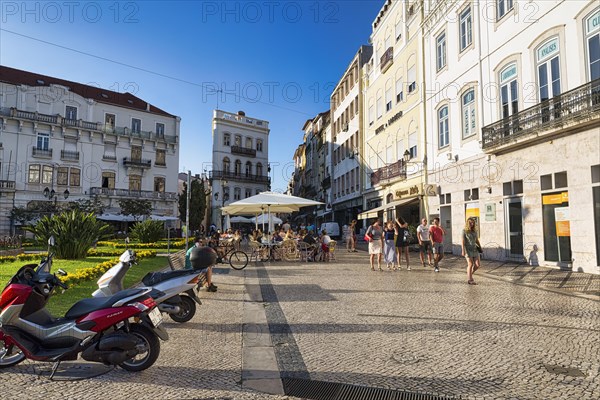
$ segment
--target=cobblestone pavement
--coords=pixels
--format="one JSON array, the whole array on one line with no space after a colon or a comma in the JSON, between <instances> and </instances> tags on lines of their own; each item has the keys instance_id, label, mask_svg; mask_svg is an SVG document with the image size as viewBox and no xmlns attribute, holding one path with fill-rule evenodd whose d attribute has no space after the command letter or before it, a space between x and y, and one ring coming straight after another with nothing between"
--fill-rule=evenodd
<instances>
[{"instance_id":1,"label":"cobblestone pavement","mask_svg":"<svg viewBox=\"0 0 600 400\"><path fill-rule=\"evenodd\" d=\"M39 375L39 363L26 362L16 367L0 371L0 399L30 398L143 399L288 399L249 390L242 386L242 372L244 301L250 293L259 293L268 327L252 327L252 331L270 335L281 377L293 377L461 397L468 399L551 399L596 399L600 388L600 303L594 293L598 280L582 274L574 277L587 283L575 285L567 279L539 288L516 267L484 261L476 276L478 286L467 285L462 258L450 257L442 262L440 274L413 264L413 271L369 271L367 254L338 251L337 260L329 263L268 263L248 266L244 272L221 268L215 278L220 290L214 294L202 292L203 304L191 322L182 325L164 320L171 339L162 343L161 354L154 367L140 373L129 373L118 369L99 377L77 382L51 382Z\"/></svg>"}]
</instances>

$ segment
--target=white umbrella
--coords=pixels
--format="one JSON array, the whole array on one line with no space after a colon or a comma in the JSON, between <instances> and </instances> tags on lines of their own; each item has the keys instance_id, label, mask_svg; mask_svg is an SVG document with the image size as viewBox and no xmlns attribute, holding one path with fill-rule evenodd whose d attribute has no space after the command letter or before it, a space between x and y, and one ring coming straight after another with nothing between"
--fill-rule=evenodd
<instances>
[{"instance_id":1,"label":"white umbrella","mask_svg":"<svg viewBox=\"0 0 600 400\"><path fill-rule=\"evenodd\" d=\"M251 219L251 222L262 224L266 223L268 220L268 216L264 214L262 214L258 216ZM283 222L281 219L273 215L271 215L270 221L271 223L280 224Z\"/></svg>"},{"instance_id":2,"label":"white umbrella","mask_svg":"<svg viewBox=\"0 0 600 400\"><path fill-rule=\"evenodd\" d=\"M259 194L233 203L227 206L222 208L222 213L230 215L236 215L253 213L256 214L260 213L264 214L266 209L269 216L271 212L291 213L297 211L303 207L319 205L323 203L299 197L272 192L264 192ZM269 226L270 231L273 228Z\"/></svg>"},{"instance_id":3,"label":"white umbrella","mask_svg":"<svg viewBox=\"0 0 600 400\"><path fill-rule=\"evenodd\" d=\"M230 220L231 223L252 223L253 221L254 220L241 216L234 216L236 217L232 217Z\"/></svg>"}]
</instances>

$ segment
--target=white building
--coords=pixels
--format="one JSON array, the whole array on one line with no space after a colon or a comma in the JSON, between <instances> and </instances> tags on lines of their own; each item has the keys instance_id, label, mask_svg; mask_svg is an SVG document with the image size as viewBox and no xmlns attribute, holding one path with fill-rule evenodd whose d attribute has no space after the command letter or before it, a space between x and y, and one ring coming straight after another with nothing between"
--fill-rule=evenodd
<instances>
[{"instance_id":1,"label":"white building","mask_svg":"<svg viewBox=\"0 0 600 400\"><path fill-rule=\"evenodd\" d=\"M214 110L212 124L213 153L212 160L213 168L210 175L213 196L212 205L211 222L221 229L225 222L220 210L221 207L235 201L255 195L270 189L270 184L268 154L269 122L264 120L248 117L241 110L237 114L219 110Z\"/></svg>"},{"instance_id":2,"label":"white building","mask_svg":"<svg viewBox=\"0 0 600 400\"><path fill-rule=\"evenodd\" d=\"M55 202L59 205L75 200L96 197L106 205L108 212L119 213L119 199L146 199L152 201L155 215L177 216L177 184L180 118L170 114L129 93L121 93L21 70L0 66L0 233L12 232L14 227L10 218L10 210L16 207L34 207L42 203Z\"/></svg>"},{"instance_id":3,"label":"white building","mask_svg":"<svg viewBox=\"0 0 600 400\"><path fill-rule=\"evenodd\" d=\"M371 59L374 47L365 45L360 47L331 94L331 113L332 147L331 168L333 205L334 219L340 226L347 225L358 216L363 207L362 191L366 184L361 180L362 172L360 158L364 154L363 147L364 132L362 107L364 90L361 74L364 65Z\"/></svg>"},{"instance_id":4,"label":"white building","mask_svg":"<svg viewBox=\"0 0 600 400\"><path fill-rule=\"evenodd\" d=\"M468 216L477 218L486 257L497 259L526 260L530 263L570 268L580 271L600 273L600 59L600 8L597 1L580 0L529 2L505 0L479 2L461 1L426 1L424 26L427 93L427 130L429 179L439 185L439 197L429 202L431 215L440 214L443 226L450 227L454 253L460 253L461 231Z\"/></svg>"}]
</instances>

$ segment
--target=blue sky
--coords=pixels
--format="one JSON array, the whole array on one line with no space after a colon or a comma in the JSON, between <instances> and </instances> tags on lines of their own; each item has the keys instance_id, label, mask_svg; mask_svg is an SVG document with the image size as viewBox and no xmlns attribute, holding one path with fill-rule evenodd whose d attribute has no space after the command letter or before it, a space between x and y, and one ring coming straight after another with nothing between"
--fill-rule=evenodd
<instances>
[{"instance_id":1,"label":"blue sky","mask_svg":"<svg viewBox=\"0 0 600 400\"><path fill-rule=\"evenodd\" d=\"M152 1L124 2L102 1L46 2L26 2L0 0L0 64L119 91L130 91L146 101L182 118L179 169L200 173L211 161L211 117L219 96L219 109L235 112L242 109L249 116L270 121L270 157L274 190L283 191L287 184L293 152L302 139L302 126L306 120L329 108L329 95L360 45L367 43L372 23L384 0L304 1L188 1L174 2ZM230 94L214 94L210 88L221 88Z\"/></svg>"}]
</instances>

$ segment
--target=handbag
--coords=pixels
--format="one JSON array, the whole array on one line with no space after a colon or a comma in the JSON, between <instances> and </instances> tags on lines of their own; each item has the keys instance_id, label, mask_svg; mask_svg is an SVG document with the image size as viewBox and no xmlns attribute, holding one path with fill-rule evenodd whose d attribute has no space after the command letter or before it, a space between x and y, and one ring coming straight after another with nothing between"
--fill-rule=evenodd
<instances>
[{"instance_id":1,"label":"handbag","mask_svg":"<svg viewBox=\"0 0 600 400\"><path fill-rule=\"evenodd\" d=\"M366 242L370 242L372 239L370 235L366 234L365 233L364 239Z\"/></svg>"},{"instance_id":2,"label":"handbag","mask_svg":"<svg viewBox=\"0 0 600 400\"><path fill-rule=\"evenodd\" d=\"M482 247L478 244L476 244L476 251L477 249L478 253L483 254L483 252Z\"/></svg>"}]
</instances>

